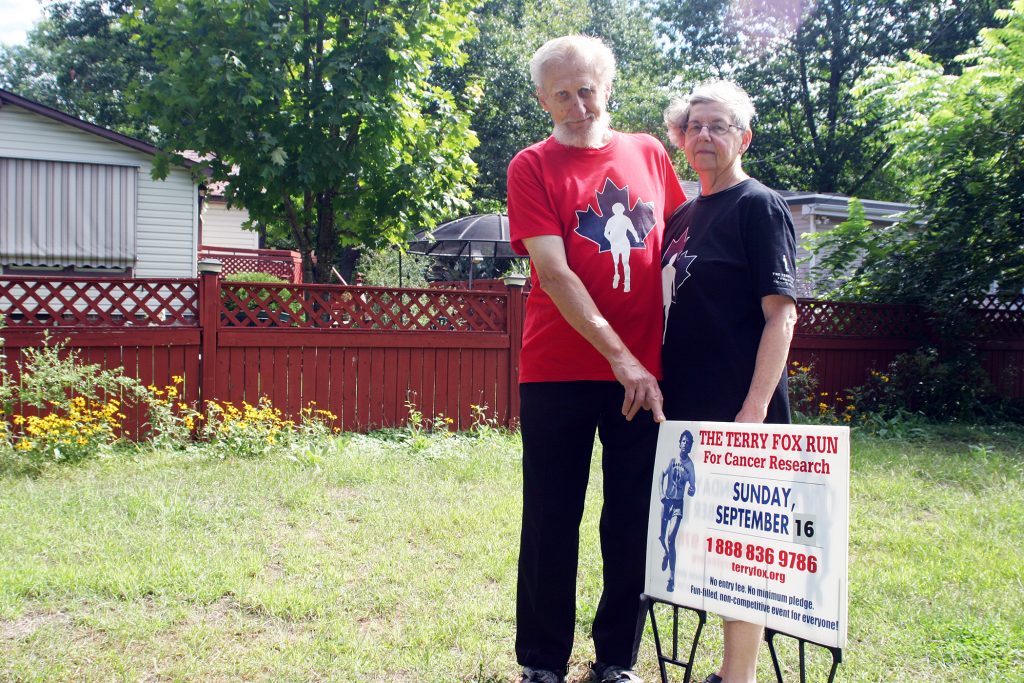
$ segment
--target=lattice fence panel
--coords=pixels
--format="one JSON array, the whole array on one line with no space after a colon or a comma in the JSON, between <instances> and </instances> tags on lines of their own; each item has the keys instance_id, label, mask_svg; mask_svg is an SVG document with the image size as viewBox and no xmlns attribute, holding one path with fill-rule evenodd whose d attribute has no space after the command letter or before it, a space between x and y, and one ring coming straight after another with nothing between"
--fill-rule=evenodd
<instances>
[{"instance_id":1,"label":"lattice fence panel","mask_svg":"<svg viewBox=\"0 0 1024 683\"><path fill-rule=\"evenodd\" d=\"M199 252L199 260L210 258L220 261L222 265L221 276L244 272L259 272L271 274L290 283L299 283L301 279L301 260L298 253L281 250L250 250L203 247Z\"/></svg>"},{"instance_id":2,"label":"lattice fence panel","mask_svg":"<svg viewBox=\"0 0 1024 683\"><path fill-rule=\"evenodd\" d=\"M227 275L242 272L264 272L291 282L294 270L294 264L289 260L267 257L241 256L222 256L217 257L223 264L222 274Z\"/></svg>"},{"instance_id":3,"label":"lattice fence panel","mask_svg":"<svg viewBox=\"0 0 1024 683\"><path fill-rule=\"evenodd\" d=\"M13 276L0 279L0 310L7 325L14 327L92 326L113 327L138 326L198 326L198 281L190 279L165 279L127 280Z\"/></svg>"},{"instance_id":4,"label":"lattice fence panel","mask_svg":"<svg viewBox=\"0 0 1024 683\"><path fill-rule=\"evenodd\" d=\"M1024 338L1024 294L1013 299L1000 299L996 297L988 297L976 303L976 310L972 311L971 315L973 319L974 335L987 338L1008 339L1017 339Z\"/></svg>"},{"instance_id":5,"label":"lattice fence panel","mask_svg":"<svg viewBox=\"0 0 1024 683\"><path fill-rule=\"evenodd\" d=\"M400 331L440 330L462 332L506 332L507 293L466 291L303 285L285 285L223 282L221 286L221 321L225 327L247 327Z\"/></svg>"},{"instance_id":6,"label":"lattice fence panel","mask_svg":"<svg viewBox=\"0 0 1024 683\"><path fill-rule=\"evenodd\" d=\"M893 338L920 338L926 333L925 317L919 308L911 306L898 306L810 300L799 300L798 305L798 321L796 333L801 334Z\"/></svg>"}]
</instances>

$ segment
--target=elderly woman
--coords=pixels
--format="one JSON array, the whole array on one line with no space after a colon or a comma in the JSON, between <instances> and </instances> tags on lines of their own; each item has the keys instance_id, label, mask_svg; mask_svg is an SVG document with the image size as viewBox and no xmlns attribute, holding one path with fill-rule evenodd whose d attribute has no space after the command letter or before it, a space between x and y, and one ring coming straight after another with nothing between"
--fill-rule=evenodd
<instances>
[{"instance_id":1,"label":"elderly woman","mask_svg":"<svg viewBox=\"0 0 1024 683\"><path fill-rule=\"evenodd\" d=\"M687 98L673 102L664 114L672 142L685 151L686 159L700 178L700 194L677 209L666 226L662 261L665 325L663 346L665 414L671 420L704 420L750 423L786 423L790 421L785 368L796 319L794 270L795 233L789 210L780 196L743 172L742 156L751 144L754 106L746 92L728 81L701 83ZM728 619L724 624L724 658L718 673L709 675L704 683L754 683L762 626Z\"/></svg>"}]
</instances>

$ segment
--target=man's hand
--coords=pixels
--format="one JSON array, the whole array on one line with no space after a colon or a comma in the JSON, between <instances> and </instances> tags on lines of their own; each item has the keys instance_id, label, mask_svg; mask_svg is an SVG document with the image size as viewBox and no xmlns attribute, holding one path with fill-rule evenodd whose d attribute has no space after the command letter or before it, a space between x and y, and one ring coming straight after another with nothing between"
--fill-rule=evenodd
<instances>
[{"instance_id":1,"label":"man's hand","mask_svg":"<svg viewBox=\"0 0 1024 683\"><path fill-rule=\"evenodd\" d=\"M663 411L663 397L656 379L631 353L628 357L611 363L612 370L617 380L623 385L625 392L622 414L630 421L641 408L650 410L656 423L664 422L666 418Z\"/></svg>"}]
</instances>

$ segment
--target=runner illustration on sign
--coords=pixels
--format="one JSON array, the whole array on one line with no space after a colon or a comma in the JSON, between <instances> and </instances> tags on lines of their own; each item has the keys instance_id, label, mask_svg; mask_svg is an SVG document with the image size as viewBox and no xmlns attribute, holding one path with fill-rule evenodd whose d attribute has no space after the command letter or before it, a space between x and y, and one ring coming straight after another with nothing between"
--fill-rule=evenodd
<instances>
[{"instance_id":1,"label":"runner illustration on sign","mask_svg":"<svg viewBox=\"0 0 1024 683\"><path fill-rule=\"evenodd\" d=\"M676 561L676 538L683 516L685 495L694 496L696 480L693 463L689 454L693 444L693 435L687 430L680 435L679 442L680 451L678 457L671 460L662 474L659 487L663 508L662 512L660 541L665 553L662 563L662 570L668 569L669 575L666 591L673 592Z\"/></svg>"},{"instance_id":2,"label":"runner illustration on sign","mask_svg":"<svg viewBox=\"0 0 1024 683\"><path fill-rule=\"evenodd\" d=\"M631 234L636 241L642 243L641 239L630 218L624 214L625 208L623 204L616 202L612 207L614 215L609 218L604 229L604 237L608 240L613 260L614 274L612 288L616 289L620 282L619 265L621 261L623 273L623 293L630 293L630 269L629 262L632 245L627 233Z\"/></svg>"}]
</instances>

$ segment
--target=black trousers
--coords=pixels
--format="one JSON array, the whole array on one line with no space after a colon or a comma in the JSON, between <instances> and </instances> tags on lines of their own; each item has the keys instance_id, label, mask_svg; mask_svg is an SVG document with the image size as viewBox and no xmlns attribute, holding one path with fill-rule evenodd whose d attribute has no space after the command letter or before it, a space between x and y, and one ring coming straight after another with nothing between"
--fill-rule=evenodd
<instances>
[{"instance_id":1,"label":"black trousers","mask_svg":"<svg viewBox=\"0 0 1024 683\"><path fill-rule=\"evenodd\" d=\"M601 439L604 501L600 521L600 538L603 567L603 591L592 626L597 660L630 669L635 663L645 617L640 600L644 587L647 521L658 429L649 411L642 410L629 422L621 414L624 390L617 382L578 381L520 384L523 455L523 513L518 582L516 652L520 665L565 673L572 647L576 614L576 583L580 532L595 432Z\"/></svg>"}]
</instances>

